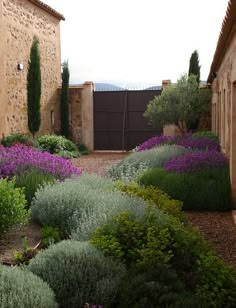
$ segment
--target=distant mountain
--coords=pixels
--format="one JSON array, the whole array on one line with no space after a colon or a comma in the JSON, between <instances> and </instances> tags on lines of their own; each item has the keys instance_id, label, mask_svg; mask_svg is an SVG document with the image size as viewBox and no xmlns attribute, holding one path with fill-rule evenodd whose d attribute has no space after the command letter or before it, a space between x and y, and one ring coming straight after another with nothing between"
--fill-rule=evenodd
<instances>
[{"instance_id":1,"label":"distant mountain","mask_svg":"<svg viewBox=\"0 0 236 308\"><path fill-rule=\"evenodd\" d=\"M161 90L162 88L162 86L151 86L144 89L145 90Z\"/></svg>"},{"instance_id":2,"label":"distant mountain","mask_svg":"<svg viewBox=\"0 0 236 308\"><path fill-rule=\"evenodd\" d=\"M106 83L95 83L95 91L119 91L126 90L126 89L112 84Z\"/></svg>"}]
</instances>

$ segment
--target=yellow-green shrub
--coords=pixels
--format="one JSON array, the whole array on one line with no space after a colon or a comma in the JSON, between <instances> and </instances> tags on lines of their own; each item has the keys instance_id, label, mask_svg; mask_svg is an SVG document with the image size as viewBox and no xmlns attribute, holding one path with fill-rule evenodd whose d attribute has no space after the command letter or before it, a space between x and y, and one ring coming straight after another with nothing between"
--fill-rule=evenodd
<instances>
[{"instance_id":1,"label":"yellow-green shrub","mask_svg":"<svg viewBox=\"0 0 236 308\"><path fill-rule=\"evenodd\" d=\"M126 184L120 181L117 182L117 187L119 190L124 192L132 196L138 196L142 198L146 201L152 204L154 203L154 204L164 212L165 212L181 219L181 221L184 217L184 215L182 211L181 211L183 203L181 201L173 199L167 194L157 187L152 186L144 187L139 186L136 182L131 182Z\"/></svg>"}]
</instances>

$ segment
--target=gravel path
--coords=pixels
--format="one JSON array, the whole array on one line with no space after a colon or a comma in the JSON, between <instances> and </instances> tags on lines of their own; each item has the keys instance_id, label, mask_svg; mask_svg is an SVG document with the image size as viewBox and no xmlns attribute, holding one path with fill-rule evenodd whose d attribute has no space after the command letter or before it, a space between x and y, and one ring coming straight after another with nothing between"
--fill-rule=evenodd
<instances>
[{"instance_id":1,"label":"gravel path","mask_svg":"<svg viewBox=\"0 0 236 308\"><path fill-rule=\"evenodd\" d=\"M190 222L195 225L207 240L212 243L212 245L218 253L224 260L235 268L236 268L236 225L234 222L233 217L231 212L222 213L216 212L187 212L187 215ZM22 227L17 226L9 232L3 236L0 236L0 262L14 262L13 252L16 250L22 250L22 237L28 238L30 244L33 248L38 242L40 237L39 234L39 226L36 224L31 222L28 226ZM114 153L95 153L72 160L75 165L81 168L84 172L91 173L95 173L100 175L104 175L106 169L113 164L123 159L128 153Z\"/></svg>"}]
</instances>

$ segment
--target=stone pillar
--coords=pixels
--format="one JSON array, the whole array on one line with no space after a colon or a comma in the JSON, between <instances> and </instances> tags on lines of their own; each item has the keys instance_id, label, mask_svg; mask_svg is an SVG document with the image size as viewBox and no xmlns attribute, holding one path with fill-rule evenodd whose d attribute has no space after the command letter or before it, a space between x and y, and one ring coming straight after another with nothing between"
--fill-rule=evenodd
<instances>
[{"instance_id":1,"label":"stone pillar","mask_svg":"<svg viewBox=\"0 0 236 308\"><path fill-rule=\"evenodd\" d=\"M94 120L93 99L93 94L94 86L93 82L86 82L83 84L82 97L82 107L81 105L82 111L82 143L83 143L87 146L90 151L94 150Z\"/></svg>"},{"instance_id":2,"label":"stone pillar","mask_svg":"<svg viewBox=\"0 0 236 308\"><path fill-rule=\"evenodd\" d=\"M230 135L231 140L230 158L230 170L231 186L232 194L233 206L236 210L236 81L235 81L232 86L232 95L231 114L231 137Z\"/></svg>"},{"instance_id":3,"label":"stone pillar","mask_svg":"<svg viewBox=\"0 0 236 308\"><path fill-rule=\"evenodd\" d=\"M162 90L166 90L164 89L168 86L167 85L171 84L171 80L162 80Z\"/></svg>"}]
</instances>

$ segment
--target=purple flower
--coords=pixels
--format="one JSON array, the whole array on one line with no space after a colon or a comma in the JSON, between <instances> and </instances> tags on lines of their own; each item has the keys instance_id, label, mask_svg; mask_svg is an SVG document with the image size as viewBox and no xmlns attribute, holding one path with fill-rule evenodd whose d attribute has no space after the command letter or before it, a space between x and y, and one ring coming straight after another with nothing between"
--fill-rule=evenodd
<instances>
[{"instance_id":1,"label":"purple flower","mask_svg":"<svg viewBox=\"0 0 236 308\"><path fill-rule=\"evenodd\" d=\"M150 149L160 145L164 143L173 142L179 137L175 136L166 136L163 135L159 136L155 136L149 139L143 143L138 146L136 150L137 152Z\"/></svg>"},{"instance_id":2,"label":"purple flower","mask_svg":"<svg viewBox=\"0 0 236 308\"><path fill-rule=\"evenodd\" d=\"M190 148L202 150L209 150L220 151L220 146L218 142L214 140L207 138L200 137L198 138L184 138L176 141L176 144L187 148Z\"/></svg>"},{"instance_id":3,"label":"purple flower","mask_svg":"<svg viewBox=\"0 0 236 308\"><path fill-rule=\"evenodd\" d=\"M35 149L22 145L15 145L15 146L4 148L6 147L0 146L0 178L11 177L18 173L26 170L35 169L52 175L56 178L62 180L74 174L79 175L82 173L80 169L72 165L70 161L60 157L55 156L47 152L40 152Z\"/></svg>"},{"instance_id":4,"label":"purple flower","mask_svg":"<svg viewBox=\"0 0 236 308\"><path fill-rule=\"evenodd\" d=\"M199 151L194 153L190 153L177 157L171 159L167 162L165 163L164 168L165 169L170 172L179 173L187 173L191 172L200 171L204 169L223 167L227 165L227 160L223 154L217 151L211 150L209 151Z\"/></svg>"}]
</instances>

